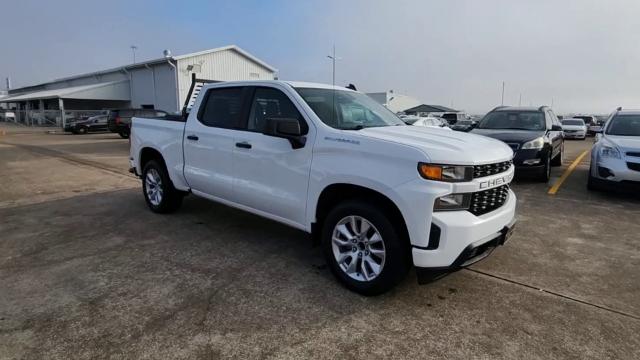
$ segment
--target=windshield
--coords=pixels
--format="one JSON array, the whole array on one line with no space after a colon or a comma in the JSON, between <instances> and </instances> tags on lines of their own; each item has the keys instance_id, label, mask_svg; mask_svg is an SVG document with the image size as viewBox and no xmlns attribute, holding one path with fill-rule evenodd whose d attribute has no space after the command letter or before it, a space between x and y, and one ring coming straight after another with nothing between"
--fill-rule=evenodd
<instances>
[{"instance_id":1,"label":"windshield","mask_svg":"<svg viewBox=\"0 0 640 360\"><path fill-rule=\"evenodd\" d=\"M546 126L543 112L531 111L521 111L517 112L501 111L496 111L488 114L482 119L477 128L484 129L502 129L525 130L545 130Z\"/></svg>"},{"instance_id":2,"label":"windshield","mask_svg":"<svg viewBox=\"0 0 640 360\"><path fill-rule=\"evenodd\" d=\"M581 126L586 124L581 120L563 120L562 123L562 125L568 125Z\"/></svg>"},{"instance_id":3,"label":"windshield","mask_svg":"<svg viewBox=\"0 0 640 360\"><path fill-rule=\"evenodd\" d=\"M613 118L610 122L607 129L606 134L610 135L625 136L640 136L640 115L618 115Z\"/></svg>"},{"instance_id":4,"label":"windshield","mask_svg":"<svg viewBox=\"0 0 640 360\"><path fill-rule=\"evenodd\" d=\"M370 127L374 127L406 125L403 121L385 107L364 94L352 91L312 88L296 88L297 91L320 119L325 124L334 128L344 130L357 130Z\"/></svg>"}]
</instances>

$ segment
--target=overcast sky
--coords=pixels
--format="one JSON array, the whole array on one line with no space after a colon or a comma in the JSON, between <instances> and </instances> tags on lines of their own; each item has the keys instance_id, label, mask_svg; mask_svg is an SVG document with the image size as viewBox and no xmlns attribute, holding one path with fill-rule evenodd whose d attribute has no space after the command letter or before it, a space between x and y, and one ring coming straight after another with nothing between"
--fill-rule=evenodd
<instances>
[{"instance_id":1,"label":"overcast sky","mask_svg":"<svg viewBox=\"0 0 640 360\"><path fill-rule=\"evenodd\" d=\"M162 57L163 48L179 54L232 44L236 44L279 69L280 79L331 82L331 61L326 58L335 42L338 57L336 83L341 84L354 83L360 90L369 92L393 89L397 92L413 96L426 103L446 105L476 113L485 112L500 103L502 81L506 83L505 104L517 105L521 94L523 105L553 105L557 113L578 112L606 113L619 106L640 108L640 0L554 0L331 1L93 1L3 0L0 5L1 20L0 77L11 76L14 88L56 78L118 66L132 61L130 45L138 45L138 60Z\"/></svg>"}]
</instances>

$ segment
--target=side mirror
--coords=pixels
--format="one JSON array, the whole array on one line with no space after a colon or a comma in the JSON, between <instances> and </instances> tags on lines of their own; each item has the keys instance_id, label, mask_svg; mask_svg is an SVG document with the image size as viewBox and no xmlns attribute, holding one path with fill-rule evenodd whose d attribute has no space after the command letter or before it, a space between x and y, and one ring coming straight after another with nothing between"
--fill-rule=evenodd
<instances>
[{"instance_id":1,"label":"side mirror","mask_svg":"<svg viewBox=\"0 0 640 360\"><path fill-rule=\"evenodd\" d=\"M264 133L267 135L288 139L291 144L293 149L296 149L304 147L306 143L306 137L302 135L299 120L292 118L268 118L266 121L266 128Z\"/></svg>"},{"instance_id":2,"label":"side mirror","mask_svg":"<svg viewBox=\"0 0 640 360\"><path fill-rule=\"evenodd\" d=\"M562 126L558 125L552 125L551 130L552 131L563 131L563 130Z\"/></svg>"}]
</instances>

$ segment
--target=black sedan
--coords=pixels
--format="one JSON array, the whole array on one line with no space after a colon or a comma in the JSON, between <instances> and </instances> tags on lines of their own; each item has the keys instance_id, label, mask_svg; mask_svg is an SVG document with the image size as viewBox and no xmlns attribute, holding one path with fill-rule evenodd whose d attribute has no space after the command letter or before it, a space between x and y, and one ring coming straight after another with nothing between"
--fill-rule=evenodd
<instances>
[{"instance_id":1,"label":"black sedan","mask_svg":"<svg viewBox=\"0 0 640 360\"><path fill-rule=\"evenodd\" d=\"M69 130L75 134L86 134L92 132L107 132L108 130L107 123L108 119L108 115L97 115L89 118L85 120L80 120L73 123L69 125Z\"/></svg>"}]
</instances>

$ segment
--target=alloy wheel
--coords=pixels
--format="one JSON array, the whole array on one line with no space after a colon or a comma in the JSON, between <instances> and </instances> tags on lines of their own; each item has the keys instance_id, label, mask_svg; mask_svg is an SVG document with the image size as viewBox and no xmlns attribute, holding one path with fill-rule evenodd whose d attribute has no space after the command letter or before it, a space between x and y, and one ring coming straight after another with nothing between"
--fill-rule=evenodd
<instances>
[{"instance_id":1,"label":"alloy wheel","mask_svg":"<svg viewBox=\"0 0 640 360\"><path fill-rule=\"evenodd\" d=\"M382 271L385 263L386 251L384 241L380 233L371 222L360 216L351 215L344 218L337 223L332 233L332 248L334 257L343 273L355 280L362 281L371 281L378 277Z\"/></svg>"},{"instance_id":2,"label":"alloy wheel","mask_svg":"<svg viewBox=\"0 0 640 360\"><path fill-rule=\"evenodd\" d=\"M152 168L148 170L145 178L146 192L147 197L152 205L159 206L162 201L163 194L162 181L160 175L156 169Z\"/></svg>"}]
</instances>

